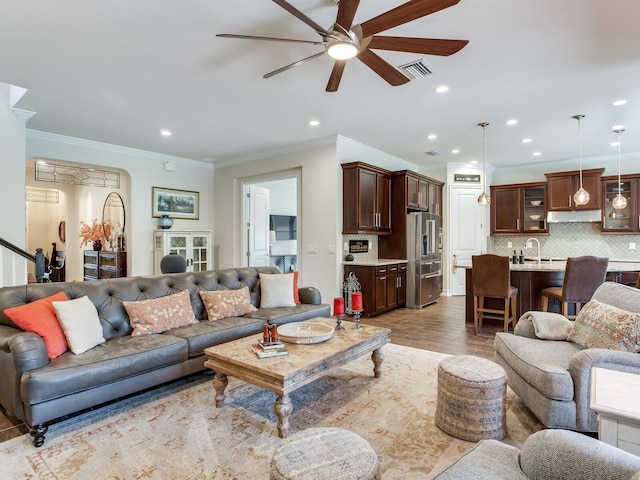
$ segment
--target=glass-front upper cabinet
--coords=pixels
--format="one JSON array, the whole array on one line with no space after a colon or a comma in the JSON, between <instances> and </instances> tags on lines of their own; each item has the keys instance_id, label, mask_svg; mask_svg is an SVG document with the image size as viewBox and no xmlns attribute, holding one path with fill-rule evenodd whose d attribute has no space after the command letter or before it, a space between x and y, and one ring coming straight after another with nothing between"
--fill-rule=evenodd
<instances>
[{"instance_id":1,"label":"glass-front upper cabinet","mask_svg":"<svg viewBox=\"0 0 640 480\"><path fill-rule=\"evenodd\" d=\"M640 212L638 193L638 187L640 183L640 177L622 176L619 184L617 177L605 177L602 182L603 190L602 231L614 233L638 233L640 220L638 216ZM613 207L615 197L620 194L626 198L627 202L626 206L620 210Z\"/></svg>"}]
</instances>

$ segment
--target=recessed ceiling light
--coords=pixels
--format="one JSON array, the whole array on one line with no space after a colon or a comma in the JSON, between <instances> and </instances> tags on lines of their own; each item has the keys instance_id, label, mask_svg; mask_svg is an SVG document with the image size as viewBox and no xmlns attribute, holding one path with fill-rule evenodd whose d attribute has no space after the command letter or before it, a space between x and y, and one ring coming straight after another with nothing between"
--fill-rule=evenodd
<instances>
[{"instance_id":1,"label":"recessed ceiling light","mask_svg":"<svg viewBox=\"0 0 640 480\"><path fill-rule=\"evenodd\" d=\"M165 129L160 132L162 136L171 136L171 131Z\"/></svg>"},{"instance_id":2,"label":"recessed ceiling light","mask_svg":"<svg viewBox=\"0 0 640 480\"><path fill-rule=\"evenodd\" d=\"M319 121L315 120L311 120L308 122L309 126L317 126L319 125Z\"/></svg>"},{"instance_id":3,"label":"recessed ceiling light","mask_svg":"<svg viewBox=\"0 0 640 480\"><path fill-rule=\"evenodd\" d=\"M540 156L543 154L540 152L533 152L533 154L531 155L536 156Z\"/></svg>"},{"instance_id":4,"label":"recessed ceiling light","mask_svg":"<svg viewBox=\"0 0 640 480\"><path fill-rule=\"evenodd\" d=\"M612 132L613 131L620 130L624 129L624 125L615 125L611 127Z\"/></svg>"},{"instance_id":5,"label":"recessed ceiling light","mask_svg":"<svg viewBox=\"0 0 640 480\"><path fill-rule=\"evenodd\" d=\"M625 99L617 99L610 104L613 106L621 106L626 104L627 102L627 100Z\"/></svg>"},{"instance_id":6,"label":"recessed ceiling light","mask_svg":"<svg viewBox=\"0 0 640 480\"><path fill-rule=\"evenodd\" d=\"M514 125L518 123L518 120L514 119L510 119L505 122L506 125L510 126Z\"/></svg>"},{"instance_id":7,"label":"recessed ceiling light","mask_svg":"<svg viewBox=\"0 0 640 480\"><path fill-rule=\"evenodd\" d=\"M530 138L523 138L522 141L522 143L531 143L532 141L532 139Z\"/></svg>"},{"instance_id":8,"label":"recessed ceiling light","mask_svg":"<svg viewBox=\"0 0 640 480\"><path fill-rule=\"evenodd\" d=\"M619 142L615 141L613 142L612 142L608 145L612 147L617 147L619 144Z\"/></svg>"},{"instance_id":9,"label":"recessed ceiling light","mask_svg":"<svg viewBox=\"0 0 640 480\"><path fill-rule=\"evenodd\" d=\"M472 164L476 164L479 162L477 160L473 160L469 162Z\"/></svg>"},{"instance_id":10,"label":"recessed ceiling light","mask_svg":"<svg viewBox=\"0 0 640 480\"><path fill-rule=\"evenodd\" d=\"M437 135L435 134L429 134L428 136L427 134L427 139L432 140L436 139L437 137Z\"/></svg>"},{"instance_id":11,"label":"recessed ceiling light","mask_svg":"<svg viewBox=\"0 0 640 480\"><path fill-rule=\"evenodd\" d=\"M449 89L449 87L445 85L441 85L437 87L433 90L437 93L444 93L448 91Z\"/></svg>"},{"instance_id":12,"label":"recessed ceiling light","mask_svg":"<svg viewBox=\"0 0 640 480\"><path fill-rule=\"evenodd\" d=\"M455 154L460 153L460 149L452 149L451 152L453 154Z\"/></svg>"}]
</instances>

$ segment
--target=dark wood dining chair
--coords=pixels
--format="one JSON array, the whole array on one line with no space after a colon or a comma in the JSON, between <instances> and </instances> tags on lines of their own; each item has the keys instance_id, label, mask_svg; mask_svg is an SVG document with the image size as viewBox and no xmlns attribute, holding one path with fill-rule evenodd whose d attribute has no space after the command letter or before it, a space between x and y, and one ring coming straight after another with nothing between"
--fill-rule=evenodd
<instances>
[{"instance_id":1,"label":"dark wood dining chair","mask_svg":"<svg viewBox=\"0 0 640 480\"><path fill-rule=\"evenodd\" d=\"M509 323L516 323L516 306L518 289L510 284L510 269L508 257L491 254L472 255L472 286L474 301L474 332L476 336L484 318L503 319L505 332L509 330ZM492 309L485 304L486 298L503 299L503 307L499 308L494 304Z\"/></svg>"},{"instance_id":2,"label":"dark wood dining chair","mask_svg":"<svg viewBox=\"0 0 640 480\"><path fill-rule=\"evenodd\" d=\"M562 287L548 287L541 290L541 307L542 311L548 311L549 299L560 301L561 305L561 314L568 318L575 318L584 304L590 300L598 286L605 282L608 265L608 258L604 257L588 256L583 256L579 257L571 257L567 259ZM575 304L575 314L569 314L569 304Z\"/></svg>"}]
</instances>

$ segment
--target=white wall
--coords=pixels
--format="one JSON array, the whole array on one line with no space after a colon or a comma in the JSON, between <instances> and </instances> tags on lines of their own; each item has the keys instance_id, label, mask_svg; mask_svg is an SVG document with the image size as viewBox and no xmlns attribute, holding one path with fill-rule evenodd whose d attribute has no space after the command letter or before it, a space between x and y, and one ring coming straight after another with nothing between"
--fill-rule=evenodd
<instances>
[{"instance_id":1,"label":"white wall","mask_svg":"<svg viewBox=\"0 0 640 480\"><path fill-rule=\"evenodd\" d=\"M25 151L24 135L25 129L25 121L14 114L10 104L10 86L0 82L0 145L2 172L4 180L0 192L0 199L2 206L3 225L0 237L23 249L26 247L25 221L25 193L24 189L25 175L24 165ZM27 276L27 262L9 252L8 250L0 248L0 286L14 284L25 283Z\"/></svg>"},{"instance_id":2,"label":"white wall","mask_svg":"<svg viewBox=\"0 0 640 480\"><path fill-rule=\"evenodd\" d=\"M27 131L26 156L23 152L20 162L21 173L20 192L24 199L24 182L25 158L41 158L121 169L129 174L130 186L130 197L126 207L128 266L128 275L151 275L153 271L153 252L152 233L157 227L157 219L152 217L152 187L157 186L195 191L200 192L200 220L184 220L176 219L173 228L177 230L213 230L214 219L213 208L213 168L211 164L133 149L34 131ZM67 221L67 238L77 237L79 230L79 221L85 218L78 218L78 223ZM99 219L104 199L110 190L104 188L104 196L94 200L95 205L92 209ZM164 161L170 161L176 164L177 168L175 172L164 171ZM24 225L24 211L20 222ZM2 191L0 198L6 196Z\"/></svg>"}]
</instances>

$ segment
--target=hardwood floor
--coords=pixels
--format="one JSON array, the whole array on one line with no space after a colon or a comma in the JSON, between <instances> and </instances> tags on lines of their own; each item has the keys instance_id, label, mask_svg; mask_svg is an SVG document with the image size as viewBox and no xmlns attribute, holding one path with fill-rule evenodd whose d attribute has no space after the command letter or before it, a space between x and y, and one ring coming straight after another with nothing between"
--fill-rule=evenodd
<instances>
[{"instance_id":1,"label":"hardwood floor","mask_svg":"<svg viewBox=\"0 0 640 480\"><path fill-rule=\"evenodd\" d=\"M457 297L441 297L439 302L420 310L401 308L371 319L363 319L361 323L391 328L391 343L449 354L469 354L491 359L495 356L493 346L495 333L500 330L500 326L488 325L484 326L476 337L473 332L473 325L464 323L464 296ZM23 423L14 419L7 418L0 408L0 442L25 434L29 431Z\"/></svg>"}]
</instances>

